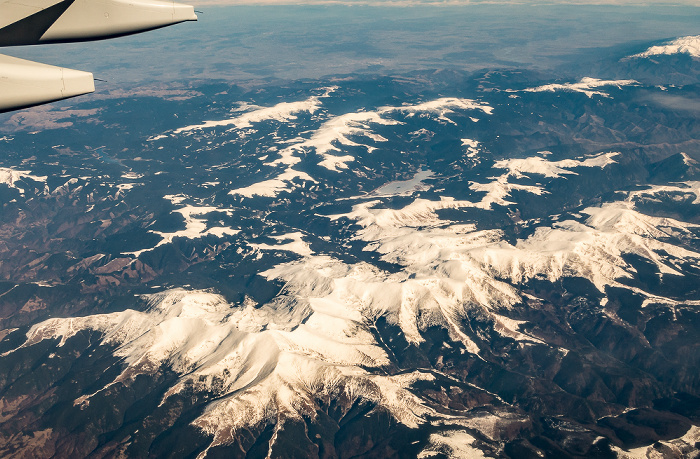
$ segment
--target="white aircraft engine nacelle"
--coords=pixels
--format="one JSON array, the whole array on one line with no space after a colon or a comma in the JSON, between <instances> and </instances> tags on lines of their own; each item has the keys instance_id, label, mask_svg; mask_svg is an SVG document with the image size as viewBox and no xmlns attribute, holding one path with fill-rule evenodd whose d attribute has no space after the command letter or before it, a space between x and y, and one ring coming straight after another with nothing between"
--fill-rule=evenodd
<instances>
[{"instance_id":1,"label":"white aircraft engine nacelle","mask_svg":"<svg viewBox=\"0 0 700 459\"><path fill-rule=\"evenodd\" d=\"M92 73L46 65L8 56L0 55L0 112L36 105L89 93L94 91L94 82Z\"/></svg>"},{"instance_id":2,"label":"white aircraft engine nacelle","mask_svg":"<svg viewBox=\"0 0 700 459\"><path fill-rule=\"evenodd\" d=\"M158 28L186 21L196 21L197 19L192 6L170 2L154 0L76 0L66 11L41 37L40 43L70 41L77 41L89 39L115 37Z\"/></svg>"},{"instance_id":3,"label":"white aircraft engine nacelle","mask_svg":"<svg viewBox=\"0 0 700 459\"><path fill-rule=\"evenodd\" d=\"M5 11L0 20L0 46L29 45L33 44L84 41L122 36L159 28L186 21L196 21L197 17L192 6L161 0L8 0L2 5Z\"/></svg>"}]
</instances>

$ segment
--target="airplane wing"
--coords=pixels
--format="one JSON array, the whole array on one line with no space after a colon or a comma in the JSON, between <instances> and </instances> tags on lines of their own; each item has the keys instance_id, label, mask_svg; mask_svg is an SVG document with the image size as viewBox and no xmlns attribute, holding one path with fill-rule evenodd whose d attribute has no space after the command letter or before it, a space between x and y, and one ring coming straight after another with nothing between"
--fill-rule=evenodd
<instances>
[{"instance_id":1,"label":"airplane wing","mask_svg":"<svg viewBox=\"0 0 700 459\"><path fill-rule=\"evenodd\" d=\"M68 69L37 63L8 56L0 55L0 112L19 109L89 93L94 91L94 81L91 73Z\"/></svg>"},{"instance_id":2,"label":"airplane wing","mask_svg":"<svg viewBox=\"0 0 700 459\"><path fill-rule=\"evenodd\" d=\"M198 20L192 6L159 0L0 0L0 46L10 46L97 40L132 34L163 27L181 22ZM89 93L95 91L92 73L51 66L6 56L0 54L0 112L9 111Z\"/></svg>"}]
</instances>

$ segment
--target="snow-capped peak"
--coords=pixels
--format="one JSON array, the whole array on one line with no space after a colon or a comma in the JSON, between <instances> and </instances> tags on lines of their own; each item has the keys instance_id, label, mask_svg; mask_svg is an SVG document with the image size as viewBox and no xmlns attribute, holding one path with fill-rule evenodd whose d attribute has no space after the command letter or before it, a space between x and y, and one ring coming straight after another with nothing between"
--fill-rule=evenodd
<instances>
[{"instance_id":1,"label":"snow-capped peak","mask_svg":"<svg viewBox=\"0 0 700 459\"><path fill-rule=\"evenodd\" d=\"M361 302L347 303L343 301L345 288L335 288L337 299L290 297L258 307L252 302L233 306L218 295L204 291L171 290L147 297L150 307L144 312L132 310L79 318L51 319L30 328L25 346L50 338L61 338L60 345L85 329L102 333L101 344L116 346L115 356L124 360L125 369L110 385L124 382L137 375L155 372L165 363L182 378L164 395L164 400L193 383L197 389L217 392L218 398L193 423L214 436L213 445L228 442L238 429L268 421L271 417L311 415L315 398L344 392L347 398L368 400L390 411L396 419L413 428L426 421L423 416L432 412L406 389L417 380L430 378L429 374L418 373L395 376L373 374L365 369L388 364L388 356L362 321ZM319 260L320 264L307 266L308 272L326 279L326 285L332 289L332 278L314 270L329 262L337 268L346 269L329 259ZM351 287L355 276L368 277L350 268L347 287ZM93 394L77 398L75 404L89 404ZM327 292L315 289L316 294Z\"/></svg>"},{"instance_id":2,"label":"snow-capped peak","mask_svg":"<svg viewBox=\"0 0 700 459\"><path fill-rule=\"evenodd\" d=\"M693 57L700 57L700 35L695 36L688 36L679 38L662 45L653 46L641 53L630 56L630 58L641 58L659 55L687 54Z\"/></svg>"}]
</instances>

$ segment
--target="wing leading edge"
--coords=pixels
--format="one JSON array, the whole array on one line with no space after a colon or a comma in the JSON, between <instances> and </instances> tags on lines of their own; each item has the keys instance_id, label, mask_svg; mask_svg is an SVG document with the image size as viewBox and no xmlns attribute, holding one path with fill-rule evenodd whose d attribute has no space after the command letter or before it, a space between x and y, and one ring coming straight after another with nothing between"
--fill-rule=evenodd
<instances>
[{"instance_id":1,"label":"wing leading edge","mask_svg":"<svg viewBox=\"0 0 700 459\"><path fill-rule=\"evenodd\" d=\"M182 22L198 20L192 6L158 0L10 0L0 1L0 46L10 46L97 40L132 34L163 27ZM14 110L94 92L94 81L91 73L57 67L0 55L0 112Z\"/></svg>"}]
</instances>

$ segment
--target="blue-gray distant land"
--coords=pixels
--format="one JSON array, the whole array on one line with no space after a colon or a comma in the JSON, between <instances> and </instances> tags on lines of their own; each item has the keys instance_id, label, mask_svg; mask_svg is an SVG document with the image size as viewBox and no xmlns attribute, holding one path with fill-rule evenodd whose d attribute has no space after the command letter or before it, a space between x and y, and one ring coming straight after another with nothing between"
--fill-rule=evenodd
<instances>
[{"instance_id":1,"label":"blue-gray distant land","mask_svg":"<svg viewBox=\"0 0 700 459\"><path fill-rule=\"evenodd\" d=\"M696 458L700 451L700 8L675 6L474 5L458 7L380 7L335 5L204 7L199 22L106 42L11 48L2 53L93 72L99 79L95 94L0 116L0 456L17 458L216 457L361 458Z\"/></svg>"}]
</instances>

